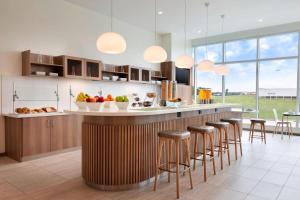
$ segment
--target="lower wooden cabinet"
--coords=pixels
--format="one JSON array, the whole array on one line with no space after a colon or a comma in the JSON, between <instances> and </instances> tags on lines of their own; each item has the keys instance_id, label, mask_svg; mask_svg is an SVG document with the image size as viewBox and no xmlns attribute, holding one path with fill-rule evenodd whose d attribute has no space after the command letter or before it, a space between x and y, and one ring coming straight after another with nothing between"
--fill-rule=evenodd
<instances>
[{"instance_id":1,"label":"lower wooden cabinet","mask_svg":"<svg viewBox=\"0 0 300 200\"><path fill-rule=\"evenodd\" d=\"M81 131L82 117L74 115L63 115L59 116L43 117L19 118L6 117L5 120L6 148L6 154L10 157L21 162L24 157L28 156L32 156L45 153L76 147L81 146Z\"/></svg>"}]
</instances>

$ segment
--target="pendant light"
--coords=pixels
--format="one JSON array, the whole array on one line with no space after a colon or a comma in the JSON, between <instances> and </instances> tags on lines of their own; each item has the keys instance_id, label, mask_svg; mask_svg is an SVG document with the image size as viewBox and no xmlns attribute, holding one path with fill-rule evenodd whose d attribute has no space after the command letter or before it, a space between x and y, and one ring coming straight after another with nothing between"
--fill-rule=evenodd
<instances>
[{"instance_id":1,"label":"pendant light","mask_svg":"<svg viewBox=\"0 0 300 200\"><path fill-rule=\"evenodd\" d=\"M185 53L176 58L175 62L175 66L177 66L179 68L190 68L194 65L194 61L192 57L188 55L187 55L186 51L187 52L186 42L187 42L187 10L187 0L185 0L185 13L184 30L185 37L184 40L184 49Z\"/></svg>"},{"instance_id":2,"label":"pendant light","mask_svg":"<svg viewBox=\"0 0 300 200\"><path fill-rule=\"evenodd\" d=\"M205 39L206 55L206 59L202 60L198 65L198 67L197 65L198 70L206 72L207 72L211 71L210 72L214 70L214 63L208 59L208 51L207 44L208 28L208 15L209 17L208 12L209 2L207 2L205 3L206 11L206 28Z\"/></svg>"},{"instance_id":3,"label":"pendant light","mask_svg":"<svg viewBox=\"0 0 300 200\"><path fill-rule=\"evenodd\" d=\"M115 32L113 32L113 4L112 0L110 0L110 17L111 19L110 30L111 28L110 32L103 33L103 34L98 37L96 44L98 50L103 53L110 54L119 54L123 53L126 49L126 42L124 38L119 34Z\"/></svg>"},{"instance_id":4,"label":"pendant light","mask_svg":"<svg viewBox=\"0 0 300 200\"><path fill-rule=\"evenodd\" d=\"M144 51L144 58L147 62L152 63L160 63L166 61L167 57L167 53L165 50L165 49L158 45L154 45L149 47ZM155 0L155 5L154 14L155 18L154 22L155 28L155 44L157 44L157 0Z\"/></svg>"},{"instance_id":5,"label":"pendant light","mask_svg":"<svg viewBox=\"0 0 300 200\"><path fill-rule=\"evenodd\" d=\"M223 76L228 75L229 71L229 69L226 65L222 64L216 67L215 68L214 70L217 75L221 75ZM220 16L222 21L221 30L221 34L225 33L224 32L224 25L225 15L223 14ZM224 64L224 60L223 58L223 62Z\"/></svg>"}]
</instances>

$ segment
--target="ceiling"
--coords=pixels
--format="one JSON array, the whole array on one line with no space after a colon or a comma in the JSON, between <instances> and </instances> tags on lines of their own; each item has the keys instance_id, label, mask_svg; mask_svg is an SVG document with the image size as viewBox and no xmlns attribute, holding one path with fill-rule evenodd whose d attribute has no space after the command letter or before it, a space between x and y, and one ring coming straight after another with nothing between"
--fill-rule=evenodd
<instances>
[{"instance_id":1,"label":"ceiling","mask_svg":"<svg viewBox=\"0 0 300 200\"><path fill-rule=\"evenodd\" d=\"M228 33L276 25L300 21L300 0L210 0L209 13L209 27L208 35L217 35L221 33L221 20L220 15L225 13L224 33ZM128 23L150 31L154 31L154 0L114 0L114 17ZM184 17L184 0L157 0L158 11L163 11L163 15L158 15L158 32L163 33L183 33ZM188 38L192 39L202 37L205 35L206 10L204 4L208 0L188 0L187 13ZM65 0L67 1L97 12L106 15L110 15L110 0ZM259 22L260 18L264 21Z\"/></svg>"}]
</instances>

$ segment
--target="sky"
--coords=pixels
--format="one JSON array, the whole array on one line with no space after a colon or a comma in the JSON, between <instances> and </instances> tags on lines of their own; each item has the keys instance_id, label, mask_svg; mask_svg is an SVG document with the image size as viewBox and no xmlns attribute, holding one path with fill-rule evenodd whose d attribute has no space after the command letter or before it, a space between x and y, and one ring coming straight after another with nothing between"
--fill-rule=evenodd
<instances>
[{"instance_id":1,"label":"sky","mask_svg":"<svg viewBox=\"0 0 300 200\"><path fill-rule=\"evenodd\" d=\"M259 62L260 76L259 80L260 84L260 88L297 88L297 59L286 59L282 60L263 61ZM292 56L298 56L298 33L290 33L288 34L265 37L259 40L259 46L260 58L274 58ZM228 75L225 78L226 83L225 85L229 92L255 92L256 76L256 63L252 61L253 62L246 62L234 64L227 64L230 70ZM250 39L248 40L244 40L228 42L225 45L225 61L229 62L234 61L239 61L256 60L257 39ZM208 52L206 57L206 50L205 46L197 47L195 50L195 60L197 64L203 59L207 58L217 63L222 63L222 44L214 44L212 45L208 45ZM210 72L201 72L197 71L197 86L212 88L213 92L221 92L222 88L222 80L220 76Z\"/></svg>"}]
</instances>

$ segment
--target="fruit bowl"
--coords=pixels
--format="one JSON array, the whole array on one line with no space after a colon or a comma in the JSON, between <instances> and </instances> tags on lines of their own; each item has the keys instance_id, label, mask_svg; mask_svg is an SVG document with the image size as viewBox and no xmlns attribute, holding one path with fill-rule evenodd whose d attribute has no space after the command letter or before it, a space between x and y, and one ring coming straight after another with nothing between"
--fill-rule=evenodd
<instances>
[{"instance_id":1,"label":"fruit bowl","mask_svg":"<svg viewBox=\"0 0 300 200\"><path fill-rule=\"evenodd\" d=\"M105 101L104 106L104 108L109 109L110 109L114 108L115 102L113 101Z\"/></svg>"},{"instance_id":2,"label":"fruit bowl","mask_svg":"<svg viewBox=\"0 0 300 200\"><path fill-rule=\"evenodd\" d=\"M76 104L78 108L78 110L81 110L86 111L87 107L87 102L76 102Z\"/></svg>"},{"instance_id":3,"label":"fruit bowl","mask_svg":"<svg viewBox=\"0 0 300 200\"><path fill-rule=\"evenodd\" d=\"M126 111L128 109L129 103L130 102L115 102L115 103L119 110Z\"/></svg>"},{"instance_id":4,"label":"fruit bowl","mask_svg":"<svg viewBox=\"0 0 300 200\"><path fill-rule=\"evenodd\" d=\"M87 102L86 104L90 112L91 111L100 111L101 107L102 107L103 103L97 102Z\"/></svg>"}]
</instances>

